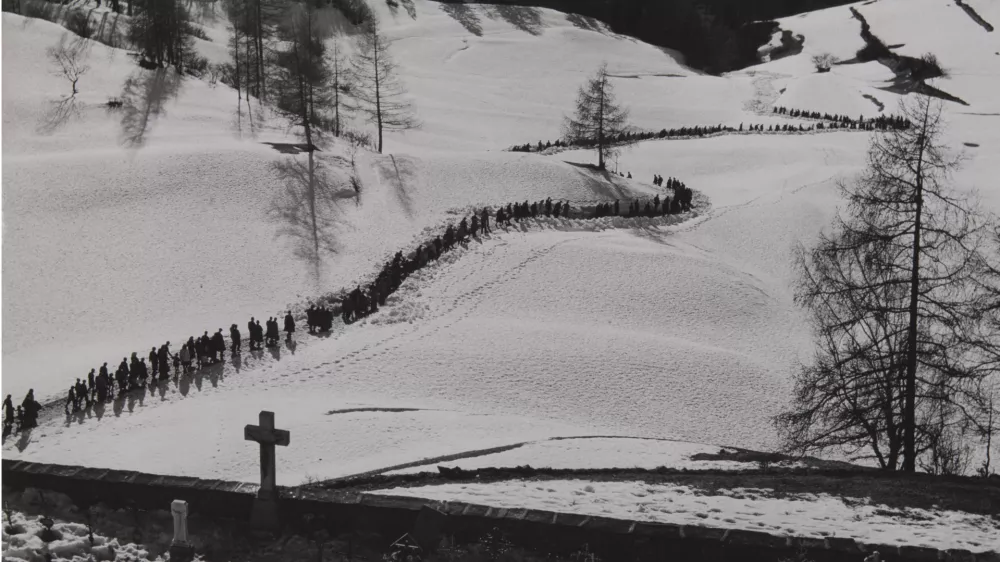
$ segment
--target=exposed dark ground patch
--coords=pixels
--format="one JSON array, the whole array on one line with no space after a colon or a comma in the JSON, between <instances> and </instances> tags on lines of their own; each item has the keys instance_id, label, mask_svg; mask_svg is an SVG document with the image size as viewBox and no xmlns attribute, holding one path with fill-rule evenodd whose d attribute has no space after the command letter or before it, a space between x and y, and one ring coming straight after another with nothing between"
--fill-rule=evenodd
<instances>
[{"instance_id":1,"label":"exposed dark ground patch","mask_svg":"<svg viewBox=\"0 0 1000 562\"><path fill-rule=\"evenodd\" d=\"M928 64L925 60L896 54L891 50L902 45L888 46L872 32L870 26L864 16L855 8L851 7L851 13L861 24L861 36L867 45L858 51L857 56L852 62L866 62L876 60L894 72L895 78L891 85L879 89L898 94L915 92L968 106L967 102L940 89L927 85L925 80L941 76L943 72L937 66Z\"/></svg>"},{"instance_id":2,"label":"exposed dark ground patch","mask_svg":"<svg viewBox=\"0 0 1000 562\"><path fill-rule=\"evenodd\" d=\"M327 415L332 415L353 413L366 412L377 412L396 413L422 411L432 411L419 408L405 408L407 407L393 408L365 407L360 407L358 408L352 408L333 410L327 412Z\"/></svg>"},{"instance_id":3,"label":"exposed dark ground patch","mask_svg":"<svg viewBox=\"0 0 1000 562\"><path fill-rule=\"evenodd\" d=\"M973 7L965 3L961 0L955 0L955 3L965 11L969 16L971 18L988 32L994 31L994 27L979 14L976 11Z\"/></svg>"},{"instance_id":4,"label":"exposed dark ground patch","mask_svg":"<svg viewBox=\"0 0 1000 562\"><path fill-rule=\"evenodd\" d=\"M863 94L864 98L870 101L878 108L879 112L883 112L885 107L883 103L873 96L869 94Z\"/></svg>"}]
</instances>

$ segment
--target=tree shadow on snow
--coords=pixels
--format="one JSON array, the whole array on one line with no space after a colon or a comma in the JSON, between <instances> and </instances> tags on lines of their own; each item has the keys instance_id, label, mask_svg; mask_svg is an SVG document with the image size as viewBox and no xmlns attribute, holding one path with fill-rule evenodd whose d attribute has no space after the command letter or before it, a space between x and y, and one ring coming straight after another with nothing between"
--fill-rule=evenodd
<instances>
[{"instance_id":1,"label":"tree shadow on snow","mask_svg":"<svg viewBox=\"0 0 1000 562\"><path fill-rule=\"evenodd\" d=\"M407 13L411 19L417 19L416 10L413 0L398 0L403 6Z\"/></svg>"},{"instance_id":2,"label":"tree shadow on snow","mask_svg":"<svg viewBox=\"0 0 1000 562\"><path fill-rule=\"evenodd\" d=\"M354 198L356 194L348 181L332 173L323 159L315 158L314 183L310 182L308 154L275 161L272 168L284 185L284 189L274 196L268 209L268 216L280 224L277 235L289 237L293 242L295 255L318 268L323 255L338 252L337 235L339 227L340 209L339 204L341 200Z\"/></svg>"},{"instance_id":3,"label":"tree shadow on snow","mask_svg":"<svg viewBox=\"0 0 1000 562\"><path fill-rule=\"evenodd\" d=\"M176 97L180 90L181 82L180 75L173 69L140 70L126 79L121 96L122 104L121 134L120 141L122 145L131 148L141 148L144 143L153 123L156 119L165 114L165 104L171 99Z\"/></svg>"},{"instance_id":4,"label":"tree shadow on snow","mask_svg":"<svg viewBox=\"0 0 1000 562\"><path fill-rule=\"evenodd\" d=\"M475 6L463 3L442 3L440 6L441 10L458 22L469 32L478 37L483 35L480 18L476 12Z\"/></svg>"},{"instance_id":5,"label":"tree shadow on snow","mask_svg":"<svg viewBox=\"0 0 1000 562\"><path fill-rule=\"evenodd\" d=\"M575 27L583 30L606 34L609 32L604 24L594 18L577 14L567 14L566 17L567 21Z\"/></svg>"},{"instance_id":6,"label":"tree shadow on snow","mask_svg":"<svg viewBox=\"0 0 1000 562\"><path fill-rule=\"evenodd\" d=\"M619 177L605 170L599 170L594 164L587 164L564 161L572 166L574 166L585 186L599 198L611 200L618 199L629 199L633 195L625 188L617 184L614 178Z\"/></svg>"},{"instance_id":7,"label":"tree shadow on snow","mask_svg":"<svg viewBox=\"0 0 1000 562\"><path fill-rule=\"evenodd\" d=\"M517 29L536 36L541 34L543 27L540 9L535 7L504 5L495 5L483 6L489 19L500 19L508 23Z\"/></svg>"},{"instance_id":8,"label":"tree shadow on snow","mask_svg":"<svg viewBox=\"0 0 1000 562\"><path fill-rule=\"evenodd\" d=\"M415 166L412 159L401 157L398 159L393 155L389 155L388 159L383 158L377 163L381 177L388 178L393 185L396 196L405 213L408 218L412 218L414 214L413 201L406 189L406 182L416 177Z\"/></svg>"},{"instance_id":9,"label":"tree shadow on snow","mask_svg":"<svg viewBox=\"0 0 1000 562\"><path fill-rule=\"evenodd\" d=\"M50 102L50 107L42 115L36 127L36 132L43 135L47 135L51 134L72 120L80 116L83 108L83 104L73 96L60 100Z\"/></svg>"}]
</instances>

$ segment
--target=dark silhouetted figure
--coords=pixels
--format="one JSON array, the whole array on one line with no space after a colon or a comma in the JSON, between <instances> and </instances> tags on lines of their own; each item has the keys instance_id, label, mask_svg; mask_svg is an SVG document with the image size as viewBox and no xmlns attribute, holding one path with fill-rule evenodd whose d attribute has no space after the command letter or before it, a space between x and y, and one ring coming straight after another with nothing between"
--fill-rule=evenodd
<instances>
[{"instance_id":1,"label":"dark silhouetted figure","mask_svg":"<svg viewBox=\"0 0 1000 562\"><path fill-rule=\"evenodd\" d=\"M232 324L230 330L231 344L231 348L233 355L241 351L241 335L236 324Z\"/></svg>"},{"instance_id":2,"label":"dark silhouetted figure","mask_svg":"<svg viewBox=\"0 0 1000 562\"><path fill-rule=\"evenodd\" d=\"M15 422L15 413L12 401L12 397L9 393L3 402L3 416L4 432L9 433Z\"/></svg>"},{"instance_id":3,"label":"dark silhouetted figure","mask_svg":"<svg viewBox=\"0 0 1000 562\"><path fill-rule=\"evenodd\" d=\"M286 333L286 340L291 341L295 329L295 322L293 316L289 310L284 318L284 330Z\"/></svg>"}]
</instances>

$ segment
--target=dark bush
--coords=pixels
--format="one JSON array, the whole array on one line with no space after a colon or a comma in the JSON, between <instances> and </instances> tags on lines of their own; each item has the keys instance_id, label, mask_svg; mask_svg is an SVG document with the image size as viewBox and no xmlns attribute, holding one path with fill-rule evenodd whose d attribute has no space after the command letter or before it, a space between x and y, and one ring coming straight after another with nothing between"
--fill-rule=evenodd
<instances>
[{"instance_id":1,"label":"dark bush","mask_svg":"<svg viewBox=\"0 0 1000 562\"><path fill-rule=\"evenodd\" d=\"M22 7L22 12L25 17L41 19L48 21L52 21L50 5L46 1L32 0L24 0Z\"/></svg>"},{"instance_id":2,"label":"dark bush","mask_svg":"<svg viewBox=\"0 0 1000 562\"><path fill-rule=\"evenodd\" d=\"M946 72L941 67L935 55L931 53L927 53L920 58L909 61L909 67L913 78L919 80L923 80L947 76Z\"/></svg>"},{"instance_id":3,"label":"dark bush","mask_svg":"<svg viewBox=\"0 0 1000 562\"><path fill-rule=\"evenodd\" d=\"M209 65L208 60L204 57L202 57L193 52L189 52L185 54L183 61L183 67L186 73L199 78L203 77L208 73Z\"/></svg>"},{"instance_id":4,"label":"dark bush","mask_svg":"<svg viewBox=\"0 0 1000 562\"><path fill-rule=\"evenodd\" d=\"M75 10L70 12L66 20L66 28L83 38L88 39L92 37L94 31L88 14L84 12Z\"/></svg>"},{"instance_id":5,"label":"dark bush","mask_svg":"<svg viewBox=\"0 0 1000 562\"><path fill-rule=\"evenodd\" d=\"M372 20L373 14L370 7L365 0L330 0L330 5L338 10L354 25L360 25L368 22Z\"/></svg>"},{"instance_id":6,"label":"dark bush","mask_svg":"<svg viewBox=\"0 0 1000 562\"><path fill-rule=\"evenodd\" d=\"M188 22L185 27L185 33L191 36L207 41L212 41L210 37L206 33L202 27Z\"/></svg>"}]
</instances>

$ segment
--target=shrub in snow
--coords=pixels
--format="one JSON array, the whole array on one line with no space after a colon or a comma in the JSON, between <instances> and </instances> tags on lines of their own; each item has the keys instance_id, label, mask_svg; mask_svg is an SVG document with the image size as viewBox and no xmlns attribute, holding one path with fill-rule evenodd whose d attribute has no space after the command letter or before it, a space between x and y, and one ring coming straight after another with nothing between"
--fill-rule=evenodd
<instances>
[{"instance_id":1,"label":"shrub in snow","mask_svg":"<svg viewBox=\"0 0 1000 562\"><path fill-rule=\"evenodd\" d=\"M88 14L82 11L72 10L66 20L66 28L83 38L88 39L93 36L93 28Z\"/></svg>"},{"instance_id":2,"label":"shrub in snow","mask_svg":"<svg viewBox=\"0 0 1000 562\"><path fill-rule=\"evenodd\" d=\"M816 55L812 57L812 61L818 72L829 72L833 64L837 62L837 59L832 55L828 53L821 53L823 54Z\"/></svg>"},{"instance_id":3,"label":"shrub in snow","mask_svg":"<svg viewBox=\"0 0 1000 562\"><path fill-rule=\"evenodd\" d=\"M193 76L200 78L204 77L209 71L209 63L207 58L197 55L194 51L190 51L184 54L182 66L187 73Z\"/></svg>"},{"instance_id":4,"label":"shrub in snow","mask_svg":"<svg viewBox=\"0 0 1000 562\"><path fill-rule=\"evenodd\" d=\"M40 0L23 0L22 9L23 15L30 18L42 19L48 21L53 21L51 5L47 2Z\"/></svg>"}]
</instances>

